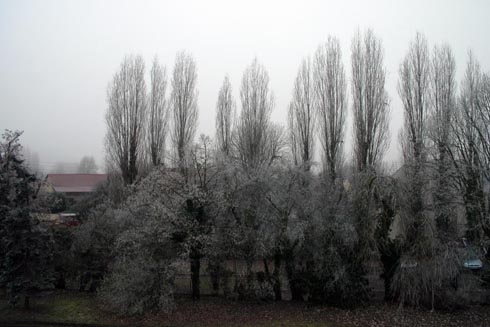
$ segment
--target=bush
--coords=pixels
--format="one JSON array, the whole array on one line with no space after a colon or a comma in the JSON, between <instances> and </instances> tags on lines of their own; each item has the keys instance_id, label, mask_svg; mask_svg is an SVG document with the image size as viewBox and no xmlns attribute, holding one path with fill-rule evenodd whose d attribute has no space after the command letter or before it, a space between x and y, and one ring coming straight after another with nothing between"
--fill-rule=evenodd
<instances>
[{"instance_id":1,"label":"bush","mask_svg":"<svg viewBox=\"0 0 490 327\"><path fill-rule=\"evenodd\" d=\"M122 315L130 315L141 314L147 311L168 311L174 309L174 302L173 298L174 290L174 267L170 264L163 266L159 266L154 262L146 258L139 257L132 259L126 259L122 258L117 260L114 265L112 271L104 280L99 290L98 295L103 304L110 310L118 313Z\"/></svg>"},{"instance_id":2,"label":"bush","mask_svg":"<svg viewBox=\"0 0 490 327\"><path fill-rule=\"evenodd\" d=\"M270 301L274 299L274 292L271 283L266 279L266 275L263 271L254 273L251 281L240 280L236 288L236 292L239 300L256 301Z\"/></svg>"},{"instance_id":3,"label":"bush","mask_svg":"<svg viewBox=\"0 0 490 327\"><path fill-rule=\"evenodd\" d=\"M461 273L461 264L460 255L455 248L449 248L439 253L435 253L432 257L428 256L424 257L417 257L409 255L402 255L400 264L396 270L393 278L392 291L398 295L402 304L408 304L414 306L422 306L430 308L456 308L462 305L462 296L457 283Z\"/></svg>"}]
</instances>

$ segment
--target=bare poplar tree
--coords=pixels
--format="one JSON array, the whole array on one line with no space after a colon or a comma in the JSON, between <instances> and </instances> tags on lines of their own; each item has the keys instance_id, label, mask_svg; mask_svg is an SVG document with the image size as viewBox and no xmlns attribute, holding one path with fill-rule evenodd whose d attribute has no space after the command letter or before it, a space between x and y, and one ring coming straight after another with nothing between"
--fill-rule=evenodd
<instances>
[{"instance_id":1,"label":"bare poplar tree","mask_svg":"<svg viewBox=\"0 0 490 327\"><path fill-rule=\"evenodd\" d=\"M358 171L363 171L368 168L376 168L380 162L388 145L389 139L389 101L388 96L385 90L385 78L386 72L383 65L384 56L381 42L370 29L362 35L358 32L352 41L351 52L352 76L352 84L351 89L353 101L352 105L354 122L354 156Z\"/></svg>"},{"instance_id":2,"label":"bare poplar tree","mask_svg":"<svg viewBox=\"0 0 490 327\"><path fill-rule=\"evenodd\" d=\"M426 222L426 217L424 213L424 199L423 192L426 176L425 170L427 159L428 131L428 120L430 112L429 101L430 63L429 53L426 38L418 33L411 44L408 52L400 66L399 75L398 91L404 107L404 128L401 135L404 161L404 170L406 181L406 192L405 223L407 230L407 244L413 245L417 243L424 234L424 226Z\"/></svg>"},{"instance_id":3,"label":"bare poplar tree","mask_svg":"<svg viewBox=\"0 0 490 327\"><path fill-rule=\"evenodd\" d=\"M228 76L225 76L222 86L219 92L216 108L216 138L219 151L226 156L230 155L231 147L232 127L236 108L236 104L232 95L232 88Z\"/></svg>"},{"instance_id":4,"label":"bare poplar tree","mask_svg":"<svg viewBox=\"0 0 490 327\"><path fill-rule=\"evenodd\" d=\"M447 44L441 47L435 47L432 56L430 64L429 92L430 102L429 124L428 128L429 132L429 137L432 142L433 150L433 157L435 164L435 189L433 190L434 206L434 210L436 217L436 222L440 231L445 233L449 232L451 212L452 193L450 180L451 176L451 162L449 154L449 149L451 145L451 122L453 118L456 104L455 93L455 61L451 49Z\"/></svg>"},{"instance_id":5,"label":"bare poplar tree","mask_svg":"<svg viewBox=\"0 0 490 327\"><path fill-rule=\"evenodd\" d=\"M404 107L405 125L404 129L403 150L405 161L410 161L415 163L419 163L426 159L427 141L427 125L430 112L429 103L430 61L426 38L418 32L408 52L399 69L399 76L398 91Z\"/></svg>"},{"instance_id":6,"label":"bare poplar tree","mask_svg":"<svg viewBox=\"0 0 490 327\"><path fill-rule=\"evenodd\" d=\"M480 140L482 147L482 159L484 162L484 166L488 168L483 171L488 181L490 178L490 169L487 167L490 167L490 76L487 72L481 75L480 89L479 87L477 106L480 118L480 123L476 125L478 127L478 132Z\"/></svg>"},{"instance_id":7,"label":"bare poplar tree","mask_svg":"<svg viewBox=\"0 0 490 327\"><path fill-rule=\"evenodd\" d=\"M172 141L175 151L177 155L178 165L182 172L185 172L186 164L186 157L192 145L197 125L198 117L197 99L198 95L196 88L196 83L197 77L195 60L192 57L184 52L179 52L176 57L171 84L172 85L171 100L171 106L173 122Z\"/></svg>"},{"instance_id":8,"label":"bare poplar tree","mask_svg":"<svg viewBox=\"0 0 490 327\"><path fill-rule=\"evenodd\" d=\"M168 131L168 103L166 97L166 92L167 80L165 67L160 65L157 58L155 57L150 74L151 83L148 104L148 117L147 134L148 152L152 165L156 166L160 164L164 163L164 159L166 142L166 138Z\"/></svg>"},{"instance_id":9,"label":"bare poplar tree","mask_svg":"<svg viewBox=\"0 0 490 327\"><path fill-rule=\"evenodd\" d=\"M384 55L381 42L370 29L362 34L358 31L351 43L351 68L352 72L351 83L354 143L353 147L355 171L353 182L352 203L354 214L354 225L358 239L356 246L357 255L356 264L360 273L359 279L366 278L365 263L369 260L375 245L376 210L374 198L376 176L379 171L379 166L389 141L389 102L385 87L385 69L383 65Z\"/></svg>"},{"instance_id":10,"label":"bare poplar tree","mask_svg":"<svg viewBox=\"0 0 490 327\"><path fill-rule=\"evenodd\" d=\"M138 174L138 166L141 160L142 147L144 142L144 130L146 106L146 86L144 78L144 62L142 56L128 56L123 61L118 72L114 75L113 79L108 88L108 109L106 115L107 132L106 137L106 149L108 156L108 160L121 171L124 180L126 184L130 184L134 182Z\"/></svg>"},{"instance_id":11,"label":"bare poplar tree","mask_svg":"<svg viewBox=\"0 0 490 327\"><path fill-rule=\"evenodd\" d=\"M485 210L483 186L483 177L484 167L482 163L481 151L484 146L479 131L485 130L478 106L480 93L482 82L482 75L480 65L470 51L464 78L461 83L461 87L457 110L453 125L454 135L454 152L452 157L455 168L457 172L458 184L462 193L466 209L467 227L468 225L467 236L472 241L479 241L485 228L488 228L485 222Z\"/></svg>"},{"instance_id":12,"label":"bare poplar tree","mask_svg":"<svg viewBox=\"0 0 490 327\"><path fill-rule=\"evenodd\" d=\"M315 95L315 105L319 121L319 133L323 151L324 168L331 181L335 181L342 164L343 138L344 134L345 119L347 107L346 86L344 67L342 63L342 56L338 39L333 37L329 37L326 43L319 46L315 54L313 79Z\"/></svg>"},{"instance_id":13,"label":"bare poplar tree","mask_svg":"<svg viewBox=\"0 0 490 327\"><path fill-rule=\"evenodd\" d=\"M249 169L257 169L270 163L274 154L270 153L270 137L277 134L269 132L270 122L270 116L273 106L273 98L269 88L269 77L267 71L255 58L252 63L245 71L242 80L240 95L242 108L238 122L234 141L237 155L244 168Z\"/></svg>"},{"instance_id":14,"label":"bare poplar tree","mask_svg":"<svg viewBox=\"0 0 490 327\"><path fill-rule=\"evenodd\" d=\"M314 111L314 89L312 72L310 59L308 58L303 60L296 77L293 92L293 98L290 104L288 114L288 121L291 149L295 165L302 165L306 171L310 170L312 160L314 151L314 130L315 126L314 122L315 118Z\"/></svg>"}]
</instances>

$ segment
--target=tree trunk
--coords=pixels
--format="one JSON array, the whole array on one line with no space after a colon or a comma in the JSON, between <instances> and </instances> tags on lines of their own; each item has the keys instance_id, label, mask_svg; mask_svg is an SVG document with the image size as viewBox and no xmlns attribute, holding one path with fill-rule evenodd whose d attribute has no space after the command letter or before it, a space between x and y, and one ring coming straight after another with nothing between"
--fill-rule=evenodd
<instances>
[{"instance_id":1,"label":"tree trunk","mask_svg":"<svg viewBox=\"0 0 490 327\"><path fill-rule=\"evenodd\" d=\"M191 255L190 257L191 269L192 294L192 299L195 300L199 300L200 298L200 256L195 249Z\"/></svg>"},{"instance_id":2,"label":"tree trunk","mask_svg":"<svg viewBox=\"0 0 490 327\"><path fill-rule=\"evenodd\" d=\"M285 255L285 268L291 294L291 297L292 301L302 301L304 300L301 287L300 284L294 275L294 269L291 256Z\"/></svg>"},{"instance_id":3,"label":"tree trunk","mask_svg":"<svg viewBox=\"0 0 490 327\"><path fill-rule=\"evenodd\" d=\"M24 300L24 309L30 309L30 297L29 295L25 295Z\"/></svg>"},{"instance_id":4,"label":"tree trunk","mask_svg":"<svg viewBox=\"0 0 490 327\"><path fill-rule=\"evenodd\" d=\"M274 280L273 288L275 299L275 301L281 301L282 299L282 289L280 273L281 265L281 255L280 253L276 253L274 257L274 261L273 282Z\"/></svg>"}]
</instances>

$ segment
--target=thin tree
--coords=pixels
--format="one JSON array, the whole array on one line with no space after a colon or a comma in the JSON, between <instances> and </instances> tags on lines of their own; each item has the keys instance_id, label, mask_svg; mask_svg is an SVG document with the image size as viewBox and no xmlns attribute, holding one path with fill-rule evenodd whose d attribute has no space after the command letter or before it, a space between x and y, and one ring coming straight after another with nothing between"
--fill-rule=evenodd
<instances>
[{"instance_id":1,"label":"thin tree","mask_svg":"<svg viewBox=\"0 0 490 327\"><path fill-rule=\"evenodd\" d=\"M222 86L220 89L216 106L216 137L218 149L223 155L228 156L230 155L231 147L232 127L236 108L236 104L232 94L232 87L228 76L225 76Z\"/></svg>"},{"instance_id":2,"label":"thin tree","mask_svg":"<svg viewBox=\"0 0 490 327\"><path fill-rule=\"evenodd\" d=\"M429 90L430 104L429 137L432 142L433 150L433 158L436 165L435 170L435 188L433 193L436 221L439 231L445 233L449 232L451 212L452 193L450 180L451 176L451 162L449 154L449 149L451 145L451 122L453 118L456 104L455 91L456 87L455 82L455 60L451 48L447 45L440 47L435 46L430 64L430 71Z\"/></svg>"},{"instance_id":3,"label":"thin tree","mask_svg":"<svg viewBox=\"0 0 490 327\"><path fill-rule=\"evenodd\" d=\"M385 80L384 55L381 41L374 34L370 29L362 34L358 32L352 40L351 49L352 84L351 83L354 143L353 147L355 172L353 182L352 204L354 212L354 224L358 238L356 249L357 254L355 263L361 280L366 278L364 265L369 259L375 244L376 211L374 194L376 182L381 183L376 176L380 174L379 167L389 141L389 102L385 87Z\"/></svg>"},{"instance_id":4,"label":"thin tree","mask_svg":"<svg viewBox=\"0 0 490 327\"><path fill-rule=\"evenodd\" d=\"M166 137L168 133L168 103L166 97L166 92L167 80L165 67L160 65L157 58L155 57L150 74L151 82L148 103L147 145L148 149L148 152L152 165L156 166L164 163L164 159L166 143Z\"/></svg>"},{"instance_id":5,"label":"thin tree","mask_svg":"<svg viewBox=\"0 0 490 327\"><path fill-rule=\"evenodd\" d=\"M370 29L362 35L358 32L352 41L351 52L352 76L352 84L351 89L353 102L352 103L354 126L354 154L357 171L363 171L366 169L376 168L381 161L389 141L389 101L388 96L385 90L385 80L386 72L383 64L384 56L381 42Z\"/></svg>"},{"instance_id":6,"label":"thin tree","mask_svg":"<svg viewBox=\"0 0 490 327\"><path fill-rule=\"evenodd\" d=\"M479 108L479 98L482 82L482 75L480 66L472 53L470 52L464 77L461 83L461 89L457 109L453 123L454 147L454 152L452 155L452 160L456 170L458 184L463 196L463 200L466 208L466 216L468 228L466 234L470 241L478 242L483 237L482 232L489 229L485 221L485 205L483 189L483 175L485 170L483 165L482 150L486 144L482 143L487 141L479 133L489 126L484 127Z\"/></svg>"},{"instance_id":7,"label":"thin tree","mask_svg":"<svg viewBox=\"0 0 490 327\"><path fill-rule=\"evenodd\" d=\"M314 130L315 126L314 97L314 89L311 62L309 58L303 60L301 65L298 71L293 90L293 98L289 106L288 117L289 132L292 155L295 165L303 167L308 172L310 169L314 151Z\"/></svg>"},{"instance_id":8,"label":"thin tree","mask_svg":"<svg viewBox=\"0 0 490 327\"><path fill-rule=\"evenodd\" d=\"M138 166L142 158L142 148L144 141L144 130L146 106L146 86L144 78L144 62L141 56L128 56L123 61L118 72L114 75L113 79L108 88L108 109L106 115L107 134L106 135L106 150L109 162L119 169L126 184L130 184L134 182L138 174Z\"/></svg>"},{"instance_id":9,"label":"thin tree","mask_svg":"<svg viewBox=\"0 0 490 327\"><path fill-rule=\"evenodd\" d=\"M331 181L335 181L337 177L342 164L342 156L345 119L347 107L346 86L345 75L339 41L333 37L329 37L326 43L319 46L315 54L314 67L314 78L315 104L319 122L319 133L323 151L323 156L325 173Z\"/></svg>"},{"instance_id":10,"label":"thin tree","mask_svg":"<svg viewBox=\"0 0 490 327\"><path fill-rule=\"evenodd\" d=\"M483 161L483 165L486 167L490 166L490 73L482 73L480 85L478 93L477 102L477 109L479 114L480 122L476 124L474 124L477 129L481 145L482 145L481 152L481 157ZM484 173L487 179L490 180L490 169L485 169Z\"/></svg>"},{"instance_id":11,"label":"thin tree","mask_svg":"<svg viewBox=\"0 0 490 327\"><path fill-rule=\"evenodd\" d=\"M192 147L198 120L198 113L197 102L198 92L196 88L197 77L196 66L195 62L192 56L182 51L177 54L171 82L172 87L171 98L171 107L173 123L172 136L172 141L174 149L177 155L177 162L181 172L186 173L186 158L191 147Z\"/></svg>"},{"instance_id":12,"label":"thin tree","mask_svg":"<svg viewBox=\"0 0 490 327\"><path fill-rule=\"evenodd\" d=\"M235 143L236 155L244 168L254 170L270 163L275 154L270 152L270 137L275 135L275 133L270 133L270 116L273 106L273 98L269 88L269 77L267 71L255 58L252 64L245 71L243 75L240 94L242 108L238 122L234 143Z\"/></svg>"},{"instance_id":13,"label":"thin tree","mask_svg":"<svg viewBox=\"0 0 490 327\"><path fill-rule=\"evenodd\" d=\"M422 34L418 33L411 44L408 52L400 66L399 75L398 91L404 107L404 129L402 133L402 143L405 171L407 182L407 231L407 244L415 244L417 239L424 236L423 232L425 221L423 206L423 188L425 180L425 165L427 157L428 125L430 111L429 104L430 58L426 39Z\"/></svg>"}]
</instances>

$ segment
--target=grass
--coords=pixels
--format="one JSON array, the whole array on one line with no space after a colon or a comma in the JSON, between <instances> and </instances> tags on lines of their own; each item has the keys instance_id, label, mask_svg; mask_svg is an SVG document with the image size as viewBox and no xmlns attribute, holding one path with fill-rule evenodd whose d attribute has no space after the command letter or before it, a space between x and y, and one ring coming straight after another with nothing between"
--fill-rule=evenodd
<instances>
[{"instance_id":1,"label":"grass","mask_svg":"<svg viewBox=\"0 0 490 327\"><path fill-rule=\"evenodd\" d=\"M194 326L213 327L217 326L242 327L312 327L391 326L490 326L490 310L484 306L475 306L468 309L455 312L431 312L423 309L405 308L400 312L397 305L390 305L379 303L356 309L346 310L325 306L308 306L303 303L285 302L253 303L231 301L221 298L207 297L195 302L186 297L177 299L177 310L171 313L151 313L140 316L121 318L98 308L94 295L84 293L65 291L58 291L35 297L31 300L32 310L9 307L4 295L0 293L0 322L30 321L47 322L61 322L121 326Z\"/></svg>"},{"instance_id":2,"label":"grass","mask_svg":"<svg viewBox=\"0 0 490 327\"><path fill-rule=\"evenodd\" d=\"M94 296L89 294L74 292L53 292L31 298L31 309L27 310L20 305L14 309L10 307L5 299L4 294L0 299L0 320L9 321L40 321L59 322L82 323L101 323L107 321L103 312L98 309L96 305Z\"/></svg>"}]
</instances>

